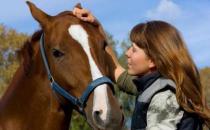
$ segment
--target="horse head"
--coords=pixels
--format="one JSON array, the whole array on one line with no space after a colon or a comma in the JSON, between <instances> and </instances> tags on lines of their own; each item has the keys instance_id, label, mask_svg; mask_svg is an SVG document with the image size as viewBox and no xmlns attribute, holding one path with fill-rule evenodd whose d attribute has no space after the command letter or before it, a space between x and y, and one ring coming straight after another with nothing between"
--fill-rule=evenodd
<instances>
[{"instance_id":1,"label":"horse head","mask_svg":"<svg viewBox=\"0 0 210 130\"><path fill-rule=\"evenodd\" d=\"M50 16L30 2L27 2L33 17L40 25L42 29L42 38L39 36L41 40L39 42L44 42L44 51L50 71L54 81L61 86L64 90L77 99L79 99L86 90L88 85L93 81L104 76L110 77L112 75L109 74L111 61L108 55L105 50L106 44L107 44L106 39L97 26L91 24L86 22L82 21L74 16L71 11L62 12L55 16ZM95 129L120 129L122 126L123 118L123 114L120 106L118 102L113 93L113 91L109 84L100 84L89 93L83 112L89 124ZM42 55L39 48L39 45L35 45L37 49L34 50L34 61L36 64L36 69L33 71L40 72L43 76L46 80L48 76L41 57ZM68 106L69 104L66 98L58 94L56 94L60 100L60 104ZM78 106L74 106L71 102L70 104L76 109L80 109Z\"/></svg>"}]
</instances>

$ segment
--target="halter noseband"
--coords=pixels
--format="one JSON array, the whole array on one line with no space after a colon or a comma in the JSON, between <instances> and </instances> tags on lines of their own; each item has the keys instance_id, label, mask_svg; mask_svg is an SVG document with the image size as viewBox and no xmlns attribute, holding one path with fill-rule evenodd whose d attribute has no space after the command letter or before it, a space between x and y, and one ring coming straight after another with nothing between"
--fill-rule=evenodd
<instances>
[{"instance_id":1,"label":"halter noseband","mask_svg":"<svg viewBox=\"0 0 210 130\"><path fill-rule=\"evenodd\" d=\"M104 76L93 81L87 86L86 90L85 90L80 98L75 97L70 94L57 83L54 79L51 73L50 69L46 55L45 49L44 46L44 34L42 34L40 40L40 48L41 54L44 64L45 68L47 72L48 78L49 79L52 90L58 93L67 99L75 106L79 108L80 109L76 109L78 112L84 115L85 115L84 109L86 105L86 103L90 94L94 91L94 89L100 85L105 84L109 84L113 89L113 83L108 77Z\"/></svg>"}]
</instances>

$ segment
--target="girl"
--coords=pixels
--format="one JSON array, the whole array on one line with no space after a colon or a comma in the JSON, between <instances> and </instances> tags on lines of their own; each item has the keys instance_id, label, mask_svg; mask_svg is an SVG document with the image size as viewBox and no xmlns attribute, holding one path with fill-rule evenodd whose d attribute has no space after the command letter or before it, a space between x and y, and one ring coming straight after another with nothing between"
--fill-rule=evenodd
<instances>
[{"instance_id":1,"label":"girl","mask_svg":"<svg viewBox=\"0 0 210 130\"><path fill-rule=\"evenodd\" d=\"M176 130L174 129L183 130L201 130L204 123L208 126L210 126L210 111L206 102L198 71L194 63L180 34L176 28L168 23L161 21L150 21L145 23L141 23L137 25L131 30L130 37L132 44L126 53L128 66L128 70L126 70L120 66L115 55L109 46L106 47L106 51L111 55L116 64L115 75L115 79L120 89L130 94L136 95L136 100L135 107L132 118L131 129L134 130ZM93 23L99 23L91 13L85 9L74 7L73 14L82 20Z\"/></svg>"}]
</instances>

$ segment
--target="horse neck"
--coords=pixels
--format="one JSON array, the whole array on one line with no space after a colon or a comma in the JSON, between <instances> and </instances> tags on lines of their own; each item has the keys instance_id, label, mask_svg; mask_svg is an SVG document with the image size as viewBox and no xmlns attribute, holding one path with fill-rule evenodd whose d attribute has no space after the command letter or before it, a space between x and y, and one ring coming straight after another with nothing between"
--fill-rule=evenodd
<instances>
[{"instance_id":1,"label":"horse neck","mask_svg":"<svg viewBox=\"0 0 210 130\"><path fill-rule=\"evenodd\" d=\"M4 124L5 123L15 127L10 129L17 129L14 124L13 121L22 130L30 128L31 130L44 129L58 130L59 129L68 130L72 109L64 110L58 102L49 85L49 81L42 76L36 75L32 75L28 77L24 74L24 67L20 67L17 71L15 75L4 96L2 97L0 105L0 124Z\"/></svg>"}]
</instances>

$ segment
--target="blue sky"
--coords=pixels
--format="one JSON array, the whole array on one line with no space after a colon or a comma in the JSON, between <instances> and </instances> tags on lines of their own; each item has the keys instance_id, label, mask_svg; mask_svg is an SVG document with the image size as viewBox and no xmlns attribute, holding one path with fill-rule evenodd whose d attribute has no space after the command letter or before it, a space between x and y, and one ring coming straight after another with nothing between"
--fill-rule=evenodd
<instances>
[{"instance_id":1,"label":"blue sky","mask_svg":"<svg viewBox=\"0 0 210 130\"><path fill-rule=\"evenodd\" d=\"M130 1L122 0L30 0L34 3L40 8L50 15L55 15L60 12L66 10L71 10L75 4L79 2L82 3L83 7L87 8L100 20L106 31L113 35L115 40L121 41L123 40L127 40L129 32L132 28L136 24L150 20L164 20L174 25L181 32L191 54L195 62L199 68L210 66L210 1L208 0L141 0L134 0ZM39 28L38 23L33 19L27 6L25 3L25 0L2 0L0 6L0 23L10 28L16 29L18 32L22 32L26 33L31 34Z\"/></svg>"}]
</instances>

